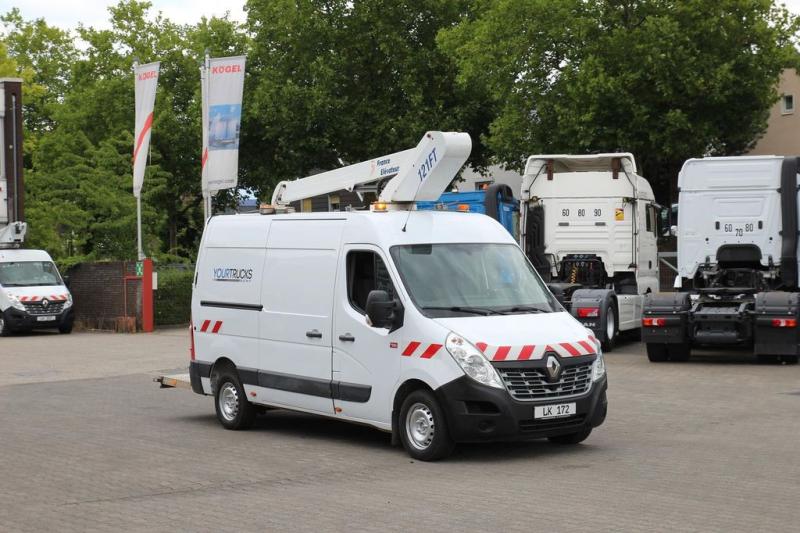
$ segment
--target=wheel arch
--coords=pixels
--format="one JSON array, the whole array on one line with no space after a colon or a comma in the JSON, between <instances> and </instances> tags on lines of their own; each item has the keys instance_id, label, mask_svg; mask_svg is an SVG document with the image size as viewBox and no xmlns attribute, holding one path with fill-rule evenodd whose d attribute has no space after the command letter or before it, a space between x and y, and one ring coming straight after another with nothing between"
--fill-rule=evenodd
<instances>
[{"instance_id":1,"label":"wheel arch","mask_svg":"<svg viewBox=\"0 0 800 533\"><path fill-rule=\"evenodd\" d=\"M399 412L403 402L410 393L416 390L427 390L433 393L434 389L427 383L421 379L414 377L406 380L399 386L395 392L392 405L391 420L391 442L393 446L399 444Z\"/></svg>"}]
</instances>

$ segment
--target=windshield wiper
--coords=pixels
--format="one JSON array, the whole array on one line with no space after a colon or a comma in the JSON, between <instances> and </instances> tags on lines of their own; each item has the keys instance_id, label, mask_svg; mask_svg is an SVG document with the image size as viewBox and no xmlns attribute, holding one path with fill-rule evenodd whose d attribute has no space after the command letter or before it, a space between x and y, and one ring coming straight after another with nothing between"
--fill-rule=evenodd
<instances>
[{"instance_id":1,"label":"windshield wiper","mask_svg":"<svg viewBox=\"0 0 800 533\"><path fill-rule=\"evenodd\" d=\"M498 310L502 313L526 312L539 313L548 313L552 311L533 306L519 305L521 306L515 306Z\"/></svg>"},{"instance_id":2,"label":"windshield wiper","mask_svg":"<svg viewBox=\"0 0 800 533\"><path fill-rule=\"evenodd\" d=\"M486 308L458 306L426 306L421 308L424 310L443 310L457 312L462 312L476 314L484 316L492 315L493 314L502 315L502 312Z\"/></svg>"}]
</instances>

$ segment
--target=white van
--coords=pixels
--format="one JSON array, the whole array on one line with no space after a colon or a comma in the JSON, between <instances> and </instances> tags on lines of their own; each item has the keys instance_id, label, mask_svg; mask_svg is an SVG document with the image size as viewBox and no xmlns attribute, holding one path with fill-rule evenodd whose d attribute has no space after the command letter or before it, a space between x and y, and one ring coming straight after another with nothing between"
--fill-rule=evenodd
<instances>
[{"instance_id":1,"label":"white van","mask_svg":"<svg viewBox=\"0 0 800 533\"><path fill-rule=\"evenodd\" d=\"M15 331L27 331L40 328L56 328L62 333L71 333L75 316L72 307L72 297L56 267L48 253L42 250L8 249L0 249L0 335L5 336Z\"/></svg>"},{"instance_id":2,"label":"white van","mask_svg":"<svg viewBox=\"0 0 800 533\"><path fill-rule=\"evenodd\" d=\"M216 413L224 428L245 429L262 406L284 408L366 424L392 433L414 459L431 460L447 456L455 442L542 438L565 444L580 443L605 420L607 408L605 367L598 340L556 301L514 240L498 222L479 214L408 210L395 211L379 205L370 212L217 216L210 220L202 238L192 297L192 339L191 384L196 393L215 396Z\"/></svg>"}]
</instances>

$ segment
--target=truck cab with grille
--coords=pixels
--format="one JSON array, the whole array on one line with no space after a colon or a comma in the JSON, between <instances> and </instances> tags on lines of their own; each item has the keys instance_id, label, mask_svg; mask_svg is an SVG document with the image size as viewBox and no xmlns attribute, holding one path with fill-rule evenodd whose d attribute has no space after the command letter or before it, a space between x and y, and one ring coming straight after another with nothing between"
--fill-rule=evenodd
<instances>
[{"instance_id":1,"label":"truck cab with grille","mask_svg":"<svg viewBox=\"0 0 800 533\"><path fill-rule=\"evenodd\" d=\"M613 349L618 332L640 328L644 295L658 290L657 246L659 210L650 185L637 171L635 160L630 152L587 155L535 155L528 158L522 182L520 217L520 240L523 250L565 308L600 339L606 351Z\"/></svg>"}]
</instances>

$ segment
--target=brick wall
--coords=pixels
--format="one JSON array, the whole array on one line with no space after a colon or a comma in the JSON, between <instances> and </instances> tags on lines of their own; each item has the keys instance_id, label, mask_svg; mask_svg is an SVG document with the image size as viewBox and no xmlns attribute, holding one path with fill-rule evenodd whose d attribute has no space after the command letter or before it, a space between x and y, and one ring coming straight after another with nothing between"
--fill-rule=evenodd
<instances>
[{"instance_id":1,"label":"brick wall","mask_svg":"<svg viewBox=\"0 0 800 533\"><path fill-rule=\"evenodd\" d=\"M111 261L79 264L69 270L70 288L74 301L74 308L77 327L88 329L104 329L122 331L130 331L141 328L140 292L142 283L138 280L125 281L125 276L135 276L135 262Z\"/></svg>"}]
</instances>

